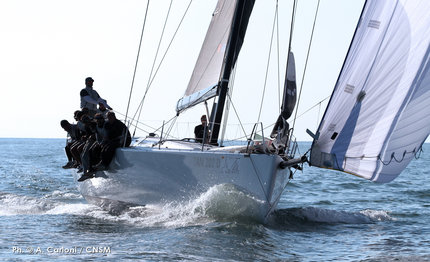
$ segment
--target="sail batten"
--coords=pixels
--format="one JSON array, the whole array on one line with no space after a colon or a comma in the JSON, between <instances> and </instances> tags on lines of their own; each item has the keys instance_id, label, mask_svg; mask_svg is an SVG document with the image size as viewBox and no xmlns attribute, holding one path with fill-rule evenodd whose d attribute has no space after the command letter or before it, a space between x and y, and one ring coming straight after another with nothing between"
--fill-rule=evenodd
<instances>
[{"instance_id":1,"label":"sail batten","mask_svg":"<svg viewBox=\"0 0 430 262\"><path fill-rule=\"evenodd\" d=\"M314 141L311 152L311 165L341 170L377 182L388 182L396 178L412 159L430 132L430 114L427 109L430 102L430 72L429 68L430 18L425 15L430 9L430 1L375 1L367 0L362 14L360 26L358 27L331 99L318 131L320 135L318 140Z\"/></svg>"}]
</instances>

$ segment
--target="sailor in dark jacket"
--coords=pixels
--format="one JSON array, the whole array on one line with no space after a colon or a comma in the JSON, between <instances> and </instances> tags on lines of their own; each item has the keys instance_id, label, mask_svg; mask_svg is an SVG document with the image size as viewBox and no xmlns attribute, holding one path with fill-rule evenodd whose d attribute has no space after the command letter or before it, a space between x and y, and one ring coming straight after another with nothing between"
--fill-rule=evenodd
<instances>
[{"instance_id":1,"label":"sailor in dark jacket","mask_svg":"<svg viewBox=\"0 0 430 262\"><path fill-rule=\"evenodd\" d=\"M204 143L202 142L208 143L209 133L209 129L207 123L207 119L206 115L202 115L201 118L201 124L196 126L194 130L195 138L197 142ZM206 137L204 140L204 135L206 131Z\"/></svg>"},{"instance_id":2,"label":"sailor in dark jacket","mask_svg":"<svg viewBox=\"0 0 430 262\"><path fill-rule=\"evenodd\" d=\"M124 146L128 147L131 142L131 136L126 125L117 119L114 112L109 112L107 115L108 120L104 126L106 136L102 143L101 158L101 162L95 167L99 170L106 169L109 165L115 153L116 148ZM124 137L127 140L124 144Z\"/></svg>"},{"instance_id":3,"label":"sailor in dark jacket","mask_svg":"<svg viewBox=\"0 0 430 262\"><path fill-rule=\"evenodd\" d=\"M73 156L71 152L71 148L76 141L78 141L81 137L81 133L79 129L76 124L71 124L66 120L62 120L60 123L61 127L67 132L70 139L67 143L65 149L66 154L68 159L68 163L62 167L65 168L70 168L74 167L74 161Z\"/></svg>"}]
</instances>

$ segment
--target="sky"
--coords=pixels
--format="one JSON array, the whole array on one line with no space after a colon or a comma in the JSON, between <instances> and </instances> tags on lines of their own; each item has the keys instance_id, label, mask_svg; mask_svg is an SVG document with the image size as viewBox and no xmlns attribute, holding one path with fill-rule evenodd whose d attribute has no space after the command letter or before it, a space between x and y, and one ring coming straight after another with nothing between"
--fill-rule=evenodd
<instances>
[{"instance_id":1,"label":"sky","mask_svg":"<svg viewBox=\"0 0 430 262\"><path fill-rule=\"evenodd\" d=\"M79 108L80 102L79 91L85 87L84 79L89 76L95 79L94 88L117 113L118 118L123 119L127 108L147 1L141 0L116 1L112 0L77 0L73 1L57 0L1 0L0 5L0 86L1 90L0 103L3 118L0 130L0 137L53 138L65 138L66 134L59 125L62 118L73 122L73 112ZM305 75L304 69L315 12L318 0L307 0L298 2L292 45L296 63L297 86L303 88L295 125L295 135L299 141L308 141L312 139L305 133L306 127L315 132L327 103L319 103L330 95L344 60L362 8L364 0L321 0ZM237 65L232 97L233 106L228 116L229 124L225 139L236 139L250 133L254 123L261 120L266 127L275 122L279 113L279 91L277 79L284 77L288 42L289 38L292 0L279 0L278 39L279 45L272 43L271 60L267 65L274 14L275 0L257 0L248 28L248 32ZM193 0L189 10L147 92L140 120L149 126L141 127L149 132L174 116L176 103L184 93L213 11L216 4L216 0ZM150 1L128 116L133 116L148 86L149 77L169 4L168 0ZM155 64L156 69L190 0L174 0ZM194 127L206 110L202 104L180 115L171 133L176 137L192 137ZM137 135L147 135L143 131L137 130ZM263 104L261 99L266 81ZM271 128L264 130L266 137ZM257 119L262 105L261 118Z\"/></svg>"}]
</instances>

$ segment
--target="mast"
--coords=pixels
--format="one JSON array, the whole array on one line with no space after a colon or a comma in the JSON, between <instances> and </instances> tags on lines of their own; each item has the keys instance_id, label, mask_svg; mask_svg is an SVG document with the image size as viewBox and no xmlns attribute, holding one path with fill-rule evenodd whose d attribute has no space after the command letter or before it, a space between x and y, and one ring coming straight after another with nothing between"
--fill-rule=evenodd
<instances>
[{"instance_id":1,"label":"mast","mask_svg":"<svg viewBox=\"0 0 430 262\"><path fill-rule=\"evenodd\" d=\"M236 7L228 44L226 55L224 59L224 64L219 83L218 94L218 102L214 104L212 111L216 114L210 118L213 122L210 144L217 144L225 103L228 91L228 87L231 73L236 61L244 39L249 19L255 0L238 0Z\"/></svg>"}]
</instances>

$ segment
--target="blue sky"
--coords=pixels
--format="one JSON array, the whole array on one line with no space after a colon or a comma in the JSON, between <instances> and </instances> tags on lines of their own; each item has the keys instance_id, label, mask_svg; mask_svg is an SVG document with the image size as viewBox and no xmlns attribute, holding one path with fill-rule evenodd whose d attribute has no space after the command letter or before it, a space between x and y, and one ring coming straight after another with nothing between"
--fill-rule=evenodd
<instances>
[{"instance_id":1,"label":"blue sky","mask_svg":"<svg viewBox=\"0 0 430 262\"><path fill-rule=\"evenodd\" d=\"M63 118L72 121L73 112L79 108L79 92L84 86L84 80L88 75L95 79L94 87L117 112L125 113L130 89L141 29L145 12L146 1L130 0L125 1L79 0L74 1L52 0L1 0L0 5L0 31L2 38L0 45L0 77L1 85L0 108L4 114L0 137L66 137L59 124ZM351 40L364 1L322 0L320 6L298 114L302 113L330 95ZM194 0L187 16L150 89L144 105L141 120L152 126L158 126L175 115L175 103L183 94L216 3L214 0ZM245 44L238 62L233 97L233 103L248 133L257 119L265 76L265 71L270 40L265 36L270 36L275 2L271 0L257 0ZM170 1L159 0L151 2L137 75L130 113L133 114L145 91L159 37L159 33ZM293 50L296 55L298 87L301 83L305 59L317 1L299 1L293 40ZM279 1L279 21L281 65L280 72L284 74L286 48L288 41L292 0ZM278 115L278 92L276 81L269 80L262 113L263 124L267 126L275 121ZM306 128L315 131L319 119L324 112L325 104L316 107L298 119L296 125L296 135L299 140L311 140L305 132ZM197 106L181 115L178 121L180 125L172 130L172 134L178 136L192 136L192 128L199 120L199 116L205 112L204 106ZM160 48L162 56L189 0L175 0L166 30L166 37ZM229 116L230 127L226 138L236 138L243 135L235 115L232 111ZM271 64L268 75L277 78L277 67Z\"/></svg>"}]
</instances>

